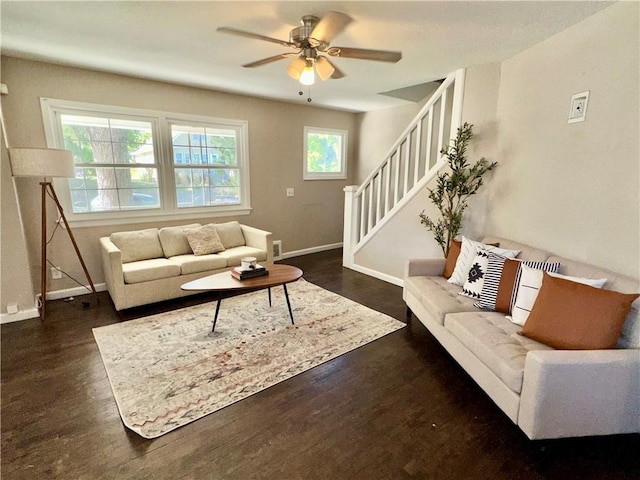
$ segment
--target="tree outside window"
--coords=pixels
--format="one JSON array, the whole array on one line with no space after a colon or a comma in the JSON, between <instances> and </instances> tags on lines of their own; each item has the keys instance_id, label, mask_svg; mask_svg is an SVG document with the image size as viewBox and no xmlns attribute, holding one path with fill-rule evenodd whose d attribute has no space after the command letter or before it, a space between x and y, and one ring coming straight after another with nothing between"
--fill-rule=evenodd
<instances>
[{"instance_id":1,"label":"tree outside window","mask_svg":"<svg viewBox=\"0 0 640 480\"><path fill-rule=\"evenodd\" d=\"M347 160L346 156L347 146L347 131L312 127L304 127L304 170L303 179L308 180L337 179L346 179L346 168Z\"/></svg>"}]
</instances>

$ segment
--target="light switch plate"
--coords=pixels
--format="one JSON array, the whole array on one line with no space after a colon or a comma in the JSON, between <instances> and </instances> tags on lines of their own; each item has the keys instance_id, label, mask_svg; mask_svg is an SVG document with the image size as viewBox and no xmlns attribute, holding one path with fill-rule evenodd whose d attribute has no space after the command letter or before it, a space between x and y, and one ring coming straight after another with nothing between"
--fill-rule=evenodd
<instances>
[{"instance_id":1,"label":"light switch plate","mask_svg":"<svg viewBox=\"0 0 640 480\"><path fill-rule=\"evenodd\" d=\"M585 120L587 107L589 96L589 91L576 94L572 96L571 101L568 123L572 123L581 122Z\"/></svg>"}]
</instances>

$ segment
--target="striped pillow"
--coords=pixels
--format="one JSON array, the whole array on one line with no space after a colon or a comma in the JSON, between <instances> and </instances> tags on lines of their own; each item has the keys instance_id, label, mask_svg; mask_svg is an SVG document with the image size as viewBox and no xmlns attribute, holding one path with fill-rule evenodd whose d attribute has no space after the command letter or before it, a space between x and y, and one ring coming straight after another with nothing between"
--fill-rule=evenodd
<instances>
[{"instance_id":1,"label":"striped pillow","mask_svg":"<svg viewBox=\"0 0 640 480\"><path fill-rule=\"evenodd\" d=\"M481 294L481 299L473 305L479 308L486 310L495 311L507 314L511 314L515 303L520 283L522 265L538 270L557 272L560 267L560 263L549 263L543 262L523 261L506 258L496 254L489 252L487 269Z\"/></svg>"}]
</instances>

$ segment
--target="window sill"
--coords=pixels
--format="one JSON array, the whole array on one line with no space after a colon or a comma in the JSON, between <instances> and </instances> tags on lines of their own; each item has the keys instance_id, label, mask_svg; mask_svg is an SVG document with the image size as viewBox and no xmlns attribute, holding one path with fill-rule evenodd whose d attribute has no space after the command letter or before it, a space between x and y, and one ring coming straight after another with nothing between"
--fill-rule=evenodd
<instances>
[{"instance_id":1,"label":"window sill","mask_svg":"<svg viewBox=\"0 0 640 480\"><path fill-rule=\"evenodd\" d=\"M128 216L124 215L114 216L113 218L67 219L71 228L84 228L117 225L122 225L169 222L185 220L234 216L248 215L252 212L252 207L232 207L223 210L219 209L214 211L208 210L169 213L163 212L152 213L150 212L143 216Z\"/></svg>"}]
</instances>

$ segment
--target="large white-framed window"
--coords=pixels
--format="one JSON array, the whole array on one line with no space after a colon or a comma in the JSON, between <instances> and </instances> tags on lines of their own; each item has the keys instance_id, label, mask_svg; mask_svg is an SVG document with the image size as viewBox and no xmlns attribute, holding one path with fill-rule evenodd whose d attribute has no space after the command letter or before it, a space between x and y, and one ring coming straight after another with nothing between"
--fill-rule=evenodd
<instances>
[{"instance_id":1,"label":"large white-framed window","mask_svg":"<svg viewBox=\"0 0 640 480\"><path fill-rule=\"evenodd\" d=\"M248 122L218 118L42 98L41 105L48 145L53 148L63 148L73 151L76 167L74 179L54 179L68 221L91 225L138 222L143 218L173 218L177 215L187 218L235 214L248 214L250 210L248 140Z\"/></svg>"},{"instance_id":2,"label":"large white-framed window","mask_svg":"<svg viewBox=\"0 0 640 480\"><path fill-rule=\"evenodd\" d=\"M303 180L347 179L347 154L348 132L344 130L304 126L304 155Z\"/></svg>"}]
</instances>

